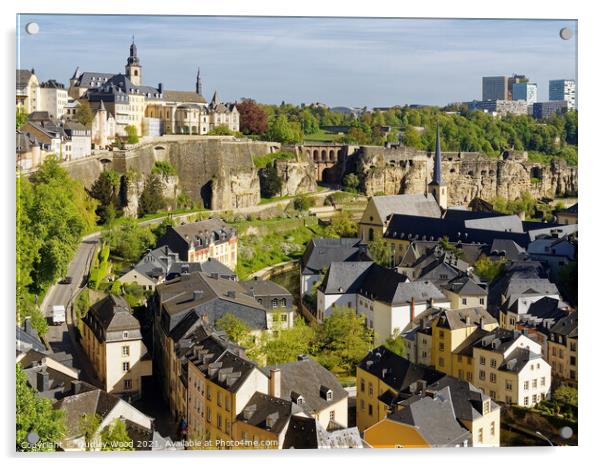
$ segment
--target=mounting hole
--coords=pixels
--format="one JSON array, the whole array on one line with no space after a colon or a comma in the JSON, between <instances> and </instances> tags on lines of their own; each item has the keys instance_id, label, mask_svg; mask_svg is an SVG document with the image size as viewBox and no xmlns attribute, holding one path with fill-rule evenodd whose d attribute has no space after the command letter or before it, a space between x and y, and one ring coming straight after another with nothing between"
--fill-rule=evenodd
<instances>
[{"instance_id":1,"label":"mounting hole","mask_svg":"<svg viewBox=\"0 0 602 466\"><path fill-rule=\"evenodd\" d=\"M567 426L563 427L562 427L560 431L560 434L562 438L567 439L571 438L573 434L573 430L571 427Z\"/></svg>"},{"instance_id":2,"label":"mounting hole","mask_svg":"<svg viewBox=\"0 0 602 466\"><path fill-rule=\"evenodd\" d=\"M34 22L31 22L26 24L25 29L28 34L33 35L37 34L39 31L39 27L38 23Z\"/></svg>"},{"instance_id":3,"label":"mounting hole","mask_svg":"<svg viewBox=\"0 0 602 466\"><path fill-rule=\"evenodd\" d=\"M561 39L566 40L568 40L572 38L573 34L573 32L571 28L565 27L561 29L559 34L560 34Z\"/></svg>"}]
</instances>

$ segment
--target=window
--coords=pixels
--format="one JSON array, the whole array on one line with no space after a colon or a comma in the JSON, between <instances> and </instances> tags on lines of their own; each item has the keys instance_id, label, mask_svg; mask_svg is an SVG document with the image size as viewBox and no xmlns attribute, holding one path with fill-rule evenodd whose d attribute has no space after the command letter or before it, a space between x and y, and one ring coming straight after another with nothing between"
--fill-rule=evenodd
<instances>
[{"instance_id":1,"label":"window","mask_svg":"<svg viewBox=\"0 0 602 466\"><path fill-rule=\"evenodd\" d=\"M512 390L512 381L510 380L506 380L506 390Z\"/></svg>"},{"instance_id":2,"label":"window","mask_svg":"<svg viewBox=\"0 0 602 466\"><path fill-rule=\"evenodd\" d=\"M122 346L121 349L122 350L121 352L122 356L129 356L130 354L130 350L129 346L125 345L127 346Z\"/></svg>"},{"instance_id":3,"label":"window","mask_svg":"<svg viewBox=\"0 0 602 466\"><path fill-rule=\"evenodd\" d=\"M130 334L126 331L124 331L122 336L123 336L124 339L127 339L129 335Z\"/></svg>"},{"instance_id":4,"label":"window","mask_svg":"<svg viewBox=\"0 0 602 466\"><path fill-rule=\"evenodd\" d=\"M206 416L207 422L211 422L211 408L209 407L207 407L207 414Z\"/></svg>"},{"instance_id":5,"label":"window","mask_svg":"<svg viewBox=\"0 0 602 466\"><path fill-rule=\"evenodd\" d=\"M444 361L444 360L441 356L439 359L439 365L440 367L444 367L445 366Z\"/></svg>"},{"instance_id":6,"label":"window","mask_svg":"<svg viewBox=\"0 0 602 466\"><path fill-rule=\"evenodd\" d=\"M274 309L278 307L278 301L277 299L273 299L272 302L272 308Z\"/></svg>"},{"instance_id":7,"label":"window","mask_svg":"<svg viewBox=\"0 0 602 466\"><path fill-rule=\"evenodd\" d=\"M444 344L445 343L441 342L439 344L439 351L444 351Z\"/></svg>"},{"instance_id":8,"label":"window","mask_svg":"<svg viewBox=\"0 0 602 466\"><path fill-rule=\"evenodd\" d=\"M541 377L541 385L542 387L545 386L545 381L546 381L545 377Z\"/></svg>"},{"instance_id":9,"label":"window","mask_svg":"<svg viewBox=\"0 0 602 466\"><path fill-rule=\"evenodd\" d=\"M484 298L480 298L479 300L479 304L483 305L485 304L485 300Z\"/></svg>"},{"instance_id":10,"label":"window","mask_svg":"<svg viewBox=\"0 0 602 466\"><path fill-rule=\"evenodd\" d=\"M360 401L360 409L363 411L365 408L365 402L362 398Z\"/></svg>"},{"instance_id":11,"label":"window","mask_svg":"<svg viewBox=\"0 0 602 466\"><path fill-rule=\"evenodd\" d=\"M485 380L486 376L486 375L485 371L481 370L479 372L479 379L481 380Z\"/></svg>"},{"instance_id":12,"label":"window","mask_svg":"<svg viewBox=\"0 0 602 466\"><path fill-rule=\"evenodd\" d=\"M491 359L490 362L490 367L492 368L496 368L497 366L497 361L495 359Z\"/></svg>"},{"instance_id":13,"label":"window","mask_svg":"<svg viewBox=\"0 0 602 466\"><path fill-rule=\"evenodd\" d=\"M479 358L480 365L485 365L486 363L486 358L484 356L480 356L480 360Z\"/></svg>"},{"instance_id":14,"label":"window","mask_svg":"<svg viewBox=\"0 0 602 466\"><path fill-rule=\"evenodd\" d=\"M532 382L532 388L537 388L537 379L533 379Z\"/></svg>"},{"instance_id":15,"label":"window","mask_svg":"<svg viewBox=\"0 0 602 466\"><path fill-rule=\"evenodd\" d=\"M220 407L222 406L222 393L218 391L217 394L217 406Z\"/></svg>"},{"instance_id":16,"label":"window","mask_svg":"<svg viewBox=\"0 0 602 466\"><path fill-rule=\"evenodd\" d=\"M527 396L525 397L524 398L524 406L528 406L529 404L529 397Z\"/></svg>"},{"instance_id":17,"label":"window","mask_svg":"<svg viewBox=\"0 0 602 466\"><path fill-rule=\"evenodd\" d=\"M372 383L369 383L368 386L368 393L371 398L373 395L373 387Z\"/></svg>"},{"instance_id":18,"label":"window","mask_svg":"<svg viewBox=\"0 0 602 466\"><path fill-rule=\"evenodd\" d=\"M221 414L218 413L217 416L217 426L221 431L222 425L222 418Z\"/></svg>"},{"instance_id":19,"label":"window","mask_svg":"<svg viewBox=\"0 0 602 466\"><path fill-rule=\"evenodd\" d=\"M524 389L527 390L529 389L529 381L525 381L524 384Z\"/></svg>"},{"instance_id":20,"label":"window","mask_svg":"<svg viewBox=\"0 0 602 466\"><path fill-rule=\"evenodd\" d=\"M130 365L130 363L128 362L123 362L122 364L122 368L124 372L125 372L129 371Z\"/></svg>"},{"instance_id":21,"label":"window","mask_svg":"<svg viewBox=\"0 0 602 466\"><path fill-rule=\"evenodd\" d=\"M465 305L467 304L467 298L462 298L462 304Z\"/></svg>"},{"instance_id":22,"label":"window","mask_svg":"<svg viewBox=\"0 0 602 466\"><path fill-rule=\"evenodd\" d=\"M495 373L491 373L490 376L490 382L492 383L496 383L496 375Z\"/></svg>"},{"instance_id":23,"label":"window","mask_svg":"<svg viewBox=\"0 0 602 466\"><path fill-rule=\"evenodd\" d=\"M335 419L335 411L333 410L332 409L329 413L329 417L330 421L334 421Z\"/></svg>"},{"instance_id":24,"label":"window","mask_svg":"<svg viewBox=\"0 0 602 466\"><path fill-rule=\"evenodd\" d=\"M498 397L496 397L496 392L492 390L489 393L490 397L494 399Z\"/></svg>"},{"instance_id":25,"label":"window","mask_svg":"<svg viewBox=\"0 0 602 466\"><path fill-rule=\"evenodd\" d=\"M489 401L485 401L483 404L483 414L487 414L489 413L490 403Z\"/></svg>"},{"instance_id":26,"label":"window","mask_svg":"<svg viewBox=\"0 0 602 466\"><path fill-rule=\"evenodd\" d=\"M492 436L495 435L496 429L495 422L491 422L490 427L490 433Z\"/></svg>"},{"instance_id":27,"label":"window","mask_svg":"<svg viewBox=\"0 0 602 466\"><path fill-rule=\"evenodd\" d=\"M479 428L478 433L478 443L483 443L483 428Z\"/></svg>"},{"instance_id":28,"label":"window","mask_svg":"<svg viewBox=\"0 0 602 466\"><path fill-rule=\"evenodd\" d=\"M360 379L360 390L361 392L365 392L365 383L364 379Z\"/></svg>"},{"instance_id":29,"label":"window","mask_svg":"<svg viewBox=\"0 0 602 466\"><path fill-rule=\"evenodd\" d=\"M371 416L373 415L373 408L372 404L369 404L368 407L368 415Z\"/></svg>"},{"instance_id":30,"label":"window","mask_svg":"<svg viewBox=\"0 0 602 466\"><path fill-rule=\"evenodd\" d=\"M226 429L225 427L226 434L230 434L231 428L231 424L230 420L226 420Z\"/></svg>"},{"instance_id":31,"label":"window","mask_svg":"<svg viewBox=\"0 0 602 466\"><path fill-rule=\"evenodd\" d=\"M532 395L532 401L535 405L537 402L537 394L533 394L535 395Z\"/></svg>"},{"instance_id":32,"label":"window","mask_svg":"<svg viewBox=\"0 0 602 466\"><path fill-rule=\"evenodd\" d=\"M226 396L225 401L225 410L229 412L231 408L230 397L228 396Z\"/></svg>"},{"instance_id":33,"label":"window","mask_svg":"<svg viewBox=\"0 0 602 466\"><path fill-rule=\"evenodd\" d=\"M331 401L333 397L333 395L332 391L329 390L326 394L326 399L327 401Z\"/></svg>"},{"instance_id":34,"label":"window","mask_svg":"<svg viewBox=\"0 0 602 466\"><path fill-rule=\"evenodd\" d=\"M124 389L127 390L132 389L132 380L130 379L124 379Z\"/></svg>"},{"instance_id":35,"label":"window","mask_svg":"<svg viewBox=\"0 0 602 466\"><path fill-rule=\"evenodd\" d=\"M206 397L208 401L211 401L212 397L211 391L211 387L208 386L207 389L207 395Z\"/></svg>"},{"instance_id":36,"label":"window","mask_svg":"<svg viewBox=\"0 0 602 466\"><path fill-rule=\"evenodd\" d=\"M570 365L575 366L576 364L576 357L574 356L570 356Z\"/></svg>"},{"instance_id":37,"label":"window","mask_svg":"<svg viewBox=\"0 0 602 466\"><path fill-rule=\"evenodd\" d=\"M280 318L282 322L287 322L288 320L288 315L284 313L282 314L281 314Z\"/></svg>"},{"instance_id":38,"label":"window","mask_svg":"<svg viewBox=\"0 0 602 466\"><path fill-rule=\"evenodd\" d=\"M505 398L507 404L508 402L509 404L512 403L512 397L507 395Z\"/></svg>"}]
</instances>

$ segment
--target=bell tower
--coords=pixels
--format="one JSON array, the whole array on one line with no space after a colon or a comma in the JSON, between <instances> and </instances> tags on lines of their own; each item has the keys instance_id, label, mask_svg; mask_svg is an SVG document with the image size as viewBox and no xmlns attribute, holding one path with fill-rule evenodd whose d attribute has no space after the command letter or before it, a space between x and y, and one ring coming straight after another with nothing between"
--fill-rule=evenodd
<instances>
[{"instance_id":1,"label":"bell tower","mask_svg":"<svg viewBox=\"0 0 602 466\"><path fill-rule=\"evenodd\" d=\"M141 85L142 79L142 67L140 63L139 57L137 55L137 48L134 40L134 36L132 36L132 43L130 47L130 54L127 60L125 68L125 73L128 78L133 84L137 86Z\"/></svg>"},{"instance_id":2,"label":"bell tower","mask_svg":"<svg viewBox=\"0 0 602 466\"><path fill-rule=\"evenodd\" d=\"M439 126L437 122L437 128L434 161L434 168L432 181L428 184L429 191L435 198L442 209L446 210L448 207L448 196L447 187L442 178L441 167L441 153L439 129Z\"/></svg>"}]
</instances>

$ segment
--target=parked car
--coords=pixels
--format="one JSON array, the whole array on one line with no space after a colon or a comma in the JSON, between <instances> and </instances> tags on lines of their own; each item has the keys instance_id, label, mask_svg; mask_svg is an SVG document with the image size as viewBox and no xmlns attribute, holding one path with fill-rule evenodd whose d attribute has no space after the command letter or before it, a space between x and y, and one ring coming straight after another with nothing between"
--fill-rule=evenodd
<instances>
[{"instance_id":1,"label":"parked car","mask_svg":"<svg viewBox=\"0 0 602 466\"><path fill-rule=\"evenodd\" d=\"M52 311L51 316L53 326L54 325L60 325L64 323L65 323L66 317L65 307L62 305L53 305L52 307Z\"/></svg>"},{"instance_id":2,"label":"parked car","mask_svg":"<svg viewBox=\"0 0 602 466\"><path fill-rule=\"evenodd\" d=\"M72 277L68 276L66 276L62 281L61 279L61 284L71 284L72 282Z\"/></svg>"}]
</instances>

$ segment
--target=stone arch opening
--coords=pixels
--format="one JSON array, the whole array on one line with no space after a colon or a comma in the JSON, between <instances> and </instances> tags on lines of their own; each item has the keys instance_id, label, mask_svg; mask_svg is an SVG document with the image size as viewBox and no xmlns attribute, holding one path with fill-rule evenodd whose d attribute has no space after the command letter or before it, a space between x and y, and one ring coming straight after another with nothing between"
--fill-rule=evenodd
<instances>
[{"instance_id":1,"label":"stone arch opening","mask_svg":"<svg viewBox=\"0 0 602 466\"><path fill-rule=\"evenodd\" d=\"M321 160L323 161L327 161L327 152L324 148L321 152Z\"/></svg>"},{"instance_id":2,"label":"stone arch opening","mask_svg":"<svg viewBox=\"0 0 602 466\"><path fill-rule=\"evenodd\" d=\"M335 154L334 150L330 150L329 153L329 157L330 161L334 161L333 162L337 159L335 159Z\"/></svg>"},{"instance_id":3,"label":"stone arch opening","mask_svg":"<svg viewBox=\"0 0 602 466\"><path fill-rule=\"evenodd\" d=\"M313 158L315 162L319 161L319 152L317 149L313 151Z\"/></svg>"},{"instance_id":4,"label":"stone arch opening","mask_svg":"<svg viewBox=\"0 0 602 466\"><path fill-rule=\"evenodd\" d=\"M204 209L211 209L212 205L212 194L213 196L212 187L214 181L210 180L201 187L200 191L200 195L203 205Z\"/></svg>"},{"instance_id":5,"label":"stone arch opening","mask_svg":"<svg viewBox=\"0 0 602 466\"><path fill-rule=\"evenodd\" d=\"M343 161L343 153L342 149L339 149L337 152L337 157L338 161Z\"/></svg>"}]
</instances>

